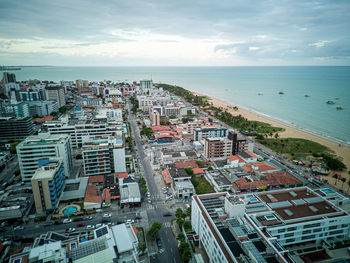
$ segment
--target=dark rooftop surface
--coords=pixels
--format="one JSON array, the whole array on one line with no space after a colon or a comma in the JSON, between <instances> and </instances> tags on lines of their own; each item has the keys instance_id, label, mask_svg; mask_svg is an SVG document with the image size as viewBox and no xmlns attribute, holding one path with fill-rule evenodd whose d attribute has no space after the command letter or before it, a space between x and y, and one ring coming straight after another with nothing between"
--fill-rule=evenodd
<instances>
[{"instance_id":1,"label":"dark rooftop surface","mask_svg":"<svg viewBox=\"0 0 350 263\"><path fill-rule=\"evenodd\" d=\"M65 187L64 191L66 192L69 191L75 191L79 189L79 183L74 183L72 184L66 184Z\"/></svg>"},{"instance_id":2,"label":"dark rooftop surface","mask_svg":"<svg viewBox=\"0 0 350 263\"><path fill-rule=\"evenodd\" d=\"M238 241L237 241L229 230L228 228L220 228L218 229L221 234L226 242L232 253L235 257L239 257L241 254L245 255L245 253L241 247Z\"/></svg>"}]
</instances>

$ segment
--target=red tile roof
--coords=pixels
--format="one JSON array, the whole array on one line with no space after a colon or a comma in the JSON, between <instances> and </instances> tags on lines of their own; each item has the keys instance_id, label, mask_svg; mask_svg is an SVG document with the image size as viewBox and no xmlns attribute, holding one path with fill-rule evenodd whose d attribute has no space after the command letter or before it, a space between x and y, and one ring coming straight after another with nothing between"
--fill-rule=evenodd
<instances>
[{"instance_id":1,"label":"red tile roof","mask_svg":"<svg viewBox=\"0 0 350 263\"><path fill-rule=\"evenodd\" d=\"M198 168L198 165L195 160L190 160L188 161L178 161L174 163L175 167L178 168L188 168L186 167L194 168Z\"/></svg>"},{"instance_id":2,"label":"red tile roof","mask_svg":"<svg viewBox=\"0 0 350 263\"><path fill-rule=\"evenodd\" d=\"M292 175L286 172L275 172L273 173L269 173L265 174L265 180L251 182L246 180L246 178L241 178L236 181L232 184L232 187L236 190L246 190L251 188L253 189L264 186L269 186L292 185L303 184L300 180L296 178Z\"/></svg>"},{"instance_id":3,"label":"red tile roof","mask_svg":"<svg viewBox=\"0 0 350 263\"><path fill-rule=\"evenodd\" d=\"M265 162L257 162L253 163L249 163L245 164L242 168L246 171L248 172L255 171L254 166L258 168L257 171L263 172L270 171L279 170L276 167L269 164Z\"/></svg>"},{"instance_id":4,"label":"red tile roof","mask_svg":"<svg viewBox=\"0 0 350 263\"><path fill-rule=\"evenodd\" d=\"M200 174L204 174L204 170L201 168L192 168L192 172L193 171L195 175Z\"/></svg>"},{"instance_id":5,"label":"red tile roof","mask_svg":"<svg viewBox=\"0 0 350 263\"><path fill-rule=\"evenodd\" d=\"M103 183L104 181L104 176L102 175L99 175L95 176L90 176L88 180L89 183Z\"/></svg>"},{"instance_id":6,"label":"red tile roof","mask_svg":"<svg viewBox=\"0 0 350 263\"><path fill-rule=\"evenodd\" d=\"M128 177L128 173L126 172L122 173L117 173L114 175L118 177L118 179L124 178L127 178Z\"/></svg>"},{"instance_id":7,"label":"red tile roof","mask_svg":"<svg viewBox=\"0 0 350 263\"><path fill-rule=\"evenodd\" d=\"M247 151L245 152L253 158L257 158L257 156L251 152Z\"/></svg>"},{"instance_id":8,"label":"red tile roof","mask_svg":"<svg viewBox=\"0 0 350 263\"><path fill-rule=\"evenodd\" d=\"M237 161L237 159L239 163L244 163L245 162L242 158L237 155L232 155L234 156L230 156L226 158L229 159L231 161Z\"/></svg>"},{"instance_id":9,"label":"red tile roof","mask_svg":"<svg viewBox=\"0 0 350 263\"><path fill-rule=\"evenodd\" d=\"M170 130L170 127L168 126L150 126L150 127L154 133L156 131Z\"/></svg>"},{"instance_id":10,"label":"red tile roof","mask_svg":"<svg viewBox=\"0 0 350 263\"><path fill-rule=\"evenodd\" d=\"M94 185L87 185L86 189L84 202L95 203L101 203L102 201L101 195L100 197L97 192L97 187Z\"/></svg>"},{"instance_id":11,"label":"red tile roof","mask_svg":"<svg viewBox=\"0 0 350 263\"><path fill-rule=\"evenodd\" d=\"M36 118L32 120L35 122L44 122L53 120L53 116L51 115L47 115L49 116L44 116L41 118Z\"/></svg>"}]
</instances>

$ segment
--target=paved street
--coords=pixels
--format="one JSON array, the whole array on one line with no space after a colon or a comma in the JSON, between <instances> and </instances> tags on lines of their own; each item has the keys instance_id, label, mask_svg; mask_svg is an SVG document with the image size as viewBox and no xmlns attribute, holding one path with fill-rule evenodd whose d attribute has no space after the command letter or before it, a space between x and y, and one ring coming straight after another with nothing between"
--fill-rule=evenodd
<instances>
[{"instance_id":1,"label":"paved street","mask_svg":"<svg viewBox=\"0 0 350 263\"><path fill-rule=\"evenodd\" d=\"M174 217L164 217L162 216L167 210L160 199L160 195L154 179L153 170L151 166L150 162L143 149L140 136L139 129L136 124L134 116L132 113L130 105L129 106L129 120L131 125L133 138L136 144L136 148L138 155L140 159L140 165L147 183L148 189L151 195L152 204L151 209L146 209L150 226L155 221L163 223L162 228L159 233L159 237L162 243L162 247L164 248L163 253L157 254L151 257L152 262L182 262L177 246L177 241L171 229L169 221ZM149 250L150 254L153 252Z\"/></svg>"}]
</instances>

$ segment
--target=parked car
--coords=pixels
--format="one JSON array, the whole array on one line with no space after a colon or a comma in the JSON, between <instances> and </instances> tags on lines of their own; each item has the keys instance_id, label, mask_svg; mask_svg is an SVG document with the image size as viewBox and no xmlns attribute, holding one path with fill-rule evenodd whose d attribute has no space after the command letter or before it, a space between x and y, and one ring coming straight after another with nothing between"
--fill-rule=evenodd
<instances>
[{"instance_id":1,"label":"parked car","mask_svg":"<svg viewBox=\"0 0 350 263\"><path fill-rule=\"evenodd\" d=\"M111 219L109 218L103 218L102 221L102 223L107 223L111 221Z\"/></svg>"},{"instance_id":2,"label":"parked car","mask_svg":"<svg viewBox=\"0 0 350 263\"><path fill-rule=\"evenodd\" d=\"M85 226L85 223L79 223L78 222L77 227L81 227Z\"/></svg>"},{"instance_id":3,"label":"parked car","mask_svg":"<svg viewBox=\"0 0 350 263\"><path fill-rule=\"evenodd\" d=\"M75 231L75 228L68 228L68 230L67 228L65 232L67 233L71 233Z\"/></svg>"},{"instance_id":4,"label":"parked car","mask_svg":"<svg viewBox=\"0 0 350 263\"><path fill-rule=\"evenodd\" d=\"M89 216L85 217L85 220L92 220L94 218L92 216Z\"/></svg>"},{"instance_id":5,"label":"parked car","mask_svg":"<svg viewBox=\"0 0 350 263\"><path fill-rule=\"evenodd\" d=\"M105 218L110 218L111 217L111 213L107 213L102 216Z\"/></svg>"},{"instance_id":6,"label":"parked car","mask_svg":"<svg viewBox=\"0 0 350 263\"><path fill-rule=\"evenodd\" d=\"M125 222L127 223L131 223L129 224L134 223L134 220L130 219L129 219Z\"/></svg>"},{"instance_id":7,"label":"parked car","mask_svg":"<svg viewBox=\"0 0 350 263\"><path fill-rule=\"evenodd\" d=\"M139 220L143 218L139 215L138 215L134 217L136 218L134 219L139 219Z\"/></svg>"},{"instance_id":8,"label":"parked car","mask_svg":"<svg viewBox=\"0 0 350 263\"><path fill-rule=\"evenodd\" d=\"M86 229L94 229L95 228L94 225L87 225Z\"/></svg>"},{"instance_id":9,"label":"parked car","mask_svg":"<svg viewBox=\"0 0 350 263\"><path fill-rule=\"evenodd\" d=\"M76 218L73 218L73 222L78 222L83 220L83 218L78 218L80 217Z\"/></svg>"},{"instance_id":10,"label":"parked car","mask_svg":"<svg viewBox=\"0 0 350 263\"><path fill-rule=\"evenodd\" d=\"M65 224L73 222L72 221L72 219L71 219L67 218L69 219L64 219L63 222Z\"/></svg>"},{"instance_id":11,"label":"parked car","mask_svg":"<svg viewBox=\"0 0 350 263\"><path fill-rule=\"evenodd\" d=\"M96 224L95 227L96 228L98 228L102 226L104 224L98 223L100 224Z\"/></svg>"},{"instance_id":12,"label":"parked car","mask_svg":"<svg viewBox=\"0 0 350 263\"><path fill-rule=\"evenodd\" d=\"M168 212L166 213L165 214L164 212L163 217L168 217L172 216L172 214Z\"/></svg>"},{"instance_id":13,"label":"parked car","mask_svg":"<svg viewBox=\"0 0 350 263\"><path fill-rule=\"evenodd\" d=\"M25 228L22 226L18 226L14 227L14 229L15 231L22 230Z\"/></svg>"},{"instance_id":14,"label":"parked car","mask_svg":"<svg viewBox=\"0 0 350 263\"><path fill-rule=\"evenodd\" d=\"M158 237L157 240L157 245L159 248L162 247L162 243L160 239Z\"/></svg>"}]
</instances>

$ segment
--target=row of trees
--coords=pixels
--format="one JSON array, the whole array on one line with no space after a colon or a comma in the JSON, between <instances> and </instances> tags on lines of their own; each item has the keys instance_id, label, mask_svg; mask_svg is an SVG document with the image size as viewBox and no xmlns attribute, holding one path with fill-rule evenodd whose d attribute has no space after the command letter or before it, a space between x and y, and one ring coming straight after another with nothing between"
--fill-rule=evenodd
<instances>
[{"instance_id":1,"label":"row of trees","mask_svg":"<svg viewBox=\"0 0 350 263\"><path fill-rule=\"evenodd\" d=\"M336 180L335 183L336 186L338 182L338 180L342 182L342 188L344 187L344 183L347 182L348 186L347 193L349 193L350 189L350 179L348 180L344 177L340 176L342 175L334 174L332 177ZM350 171L348 172L349 174L350 176Z\"/></svg>"},{"instance_id":2,"label":"row of trees","mask_svg":"<svg viewBox=\"0 0 350 263\"><path fill-rule=\"evenodd\" d=\"M185 221L186 217L191 217L191 207L189 207L185 212L180 208L177 209L175 213L176 221L176 222L181 230L183 226L186 232L188 231L192 231L190 221ZM184 262L189 262L190 258L191 260L192 254L190 245L186 240L186 239L185 235L181 232L177 235L177 239L180 243L178 247L181 255Z\"/></svg>"}]
</instances>

